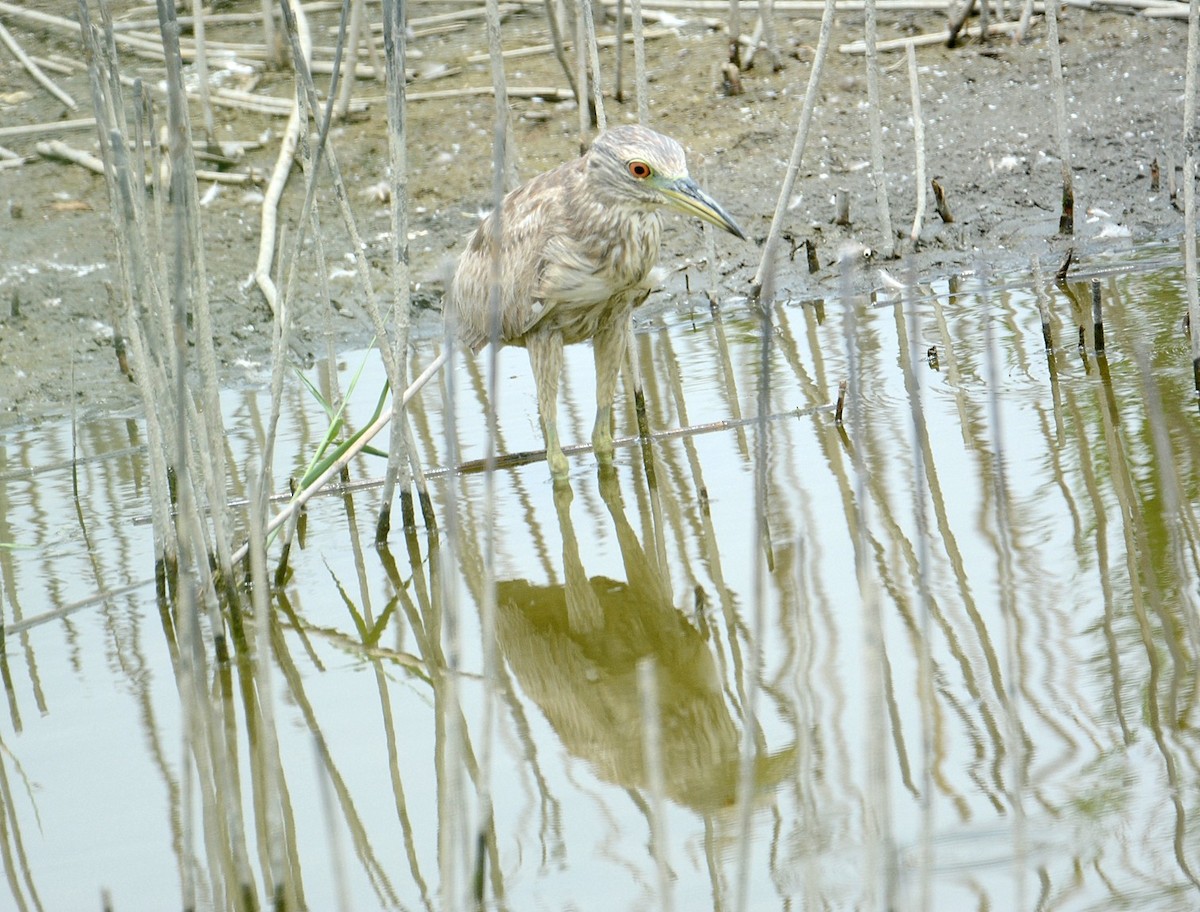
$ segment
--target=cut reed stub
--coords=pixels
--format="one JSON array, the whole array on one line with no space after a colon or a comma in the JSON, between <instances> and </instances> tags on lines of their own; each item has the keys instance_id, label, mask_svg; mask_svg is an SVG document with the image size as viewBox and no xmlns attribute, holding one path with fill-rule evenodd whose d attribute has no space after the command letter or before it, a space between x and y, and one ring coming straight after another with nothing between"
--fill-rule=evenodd
<instances>
[{"instance_id":1,"label":"cut reed stub","mask_svg":"<svg viewBox=\"0 0 1200 912\"><path fill-rule=\"evenodd\" d=\"M806 239L804 243L806 253L808 272L815 273L819 271L820 267L816 251L816 243L811 239Z\"/></svg>"},{"instance_id":2,"label":"cut reed stub","mask_svg":"<svg viewBox=\"0 0 1200 912\"><path fill-rule=\"evenodd\" d=\"M1074 202L1073 189L1069 184L1064 184L1062 196L1062 213L1060 217L1059 229L1059 233L1066 236L1074 235Z\"/></svg>"},{"instance_id":3,"label":"cut reed stub","mask_svg":"<svg viewBox=\"0 0 1200 912\"><path fill-rule=\"evenodd\" d=\"M1060 283L1064 282L1066 278L1074 257L1074 248L1069 248L1063 261L1055 275L1056 282Z\"/></svg>"},{"instance_id":4,"label":"cut reed stub","mask_svg":"<svg viewBox=\"0 0 1200 912\"><path fill-rule=\"evenodd\" d=\"M1042 334L1046 352L1052 352L1054 347L1053 338L1053 333L1048 309L1040 293L1038 299L1038 305Z\"/></svg>"},{"instance_id":5,"label":"cut reed stub","mask_svg":"<svg viewBox=\"0 0 1200 912\"><path fill-rule=\"evenodd\" d=\"M1156 156L1150 164L1150 192L1159 192L1161 185L1161 172L1159 162Z\"/></svg>"},{"instance_id":6,"label":"cut reed stub","mask_svg":"<svg viewBox=\"0 0 1200 912\"><path fill-rule=\"evenodd\" d=\"M721 91L724 96L731 97L742 95L744 90L738 65L733 62L725 62L721 68Z\"/></svg>"},{"instance_id":7,"label":"cut reed stub","mask_svg":"<svg viewBox=\"0 0 1200 912\"><path fill-rule=\"evenodd\" d=\"M835 423L840 426L843 424L843 418L845 401L848 387L848 380L843 380L839 382L838 395L835 408Z\"/></svg>"},{"instance_id":8,"label":"cut reed stub","mask_svg":"<svg viewBox=\"0 0 1200 912\"><path fill-rule=\"evenodd\" d=\"M643 440L650 440L650 432L643 388L637 388L634 393L635 405L635 411L639 437Z\"/></svg>"},{"instance_id":9,"label":"cut reed stub","mask_svg":"<svg viewBox=\"0 0 1200 912\"><path fill-rule=\"evenodd\" d=\"M931 186L934 196L936 210L943 223L949 224L954 222L955 220L949 208L944 187L940 183L937 179L931 179Z\"/></svg>"},{"instance_id":10,"label":"cut reed stub","mask_svg":"<svg viewBox=\"0 0 1200 912\"><path fill-rule=\"evenodd\" d=\"M851 226L850 209L850 193L848 189L844 188L840 188L836 191L835 198L835 214L834 223L840 226Z\"/></svg>"},{"instance_id":11,"label":"cut reed stub","mask_svg":"<svg viewBox=\"0 0 1200 912\"><path fill-rule=\"evenodd\" d=\"M1093 328L1095 344L1095 350L1098 356L1105 356L1105 334L1103 322L1102 299L1099 280L1093 280L1091 284Z\"/></svg>"},{"instance_id":12,"label":"cut reed stub","mask_svg":"<svg viewBox=\"0 0 1200 912\"><path fill-rule=\"evenodd\" d=\"M113 338L113 344L118 363L119 370L130 382L134 382L135 379L128 360L125 337L119 332L115 332Z\"/></svg>"}]
</instances>

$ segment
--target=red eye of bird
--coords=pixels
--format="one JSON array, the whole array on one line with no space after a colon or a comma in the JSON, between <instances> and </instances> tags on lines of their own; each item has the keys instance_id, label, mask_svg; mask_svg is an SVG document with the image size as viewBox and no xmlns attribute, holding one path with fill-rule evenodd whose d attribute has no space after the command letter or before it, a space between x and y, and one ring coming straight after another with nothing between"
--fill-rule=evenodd
<instances>
[{"instance_id":1,"label":"red eye of bird","mask_svg":"<svg viewBox=\"0 0 1200 912\"><path fill-rule=\"evenodd\" d=\"M628 163L628 170L631 175L639 180L643 180L651 176L652 170L648 164L642 161L635 160Z\"/></svg>"}]
</instances>

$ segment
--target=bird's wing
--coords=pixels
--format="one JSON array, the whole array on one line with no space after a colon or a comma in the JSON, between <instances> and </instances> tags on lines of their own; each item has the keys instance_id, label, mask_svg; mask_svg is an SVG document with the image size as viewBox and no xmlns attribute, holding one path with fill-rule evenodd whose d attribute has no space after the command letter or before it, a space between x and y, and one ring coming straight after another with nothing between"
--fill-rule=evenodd
<instances>
[{"instance_id":1,"label":"bird's wing","mask_svg":"<svg viewBox=\"0 0 1200 912\"><path fill-rule=\"evenodd\" d=\"M583 175L583 161L577 160L538 176L506 198L504 232L505 278L504 336L514 340L529 332L563 304L576 303L578 276L594 276L599 266L599 256L591 256L576 240L572 228L578 215L571 210Z\"/></svg>"},{"instance_id":2,"label":"bird's wing","mask_svg":"<svg viewBox=\"0 0 1200 912\"><path fill-rule=\"evenodd\" d=\"M555 304L543 294L543 277L562 257L552 252L556 237L564 231L564 213L569 207L568 200L582 173L576 161L539 175L511 192L504 198L500 261L502 290L500 340L506 343L517 341L541 321ZM464 343L476 351L491 339L488 317L494 247L495 212L477 227L460 259L447 299L448 310L457 322L457 332Z\"/></svg>"}]
</instances>

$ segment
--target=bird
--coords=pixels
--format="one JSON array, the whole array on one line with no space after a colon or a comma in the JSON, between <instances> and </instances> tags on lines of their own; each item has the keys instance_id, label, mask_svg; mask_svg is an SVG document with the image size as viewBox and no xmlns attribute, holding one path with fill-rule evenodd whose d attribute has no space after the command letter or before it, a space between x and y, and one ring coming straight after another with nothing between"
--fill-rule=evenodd
<instances>
[{"instance_id":1,"label":"bird","mask_svg":"<svg viewBox=\"0 0 1200 912\"><path fill-rule=\"evenodd\" d=\"M744 240L746 236L731 215L690 177L682 144L642 125L623 125L603 130L583 155L536 176L506 194L500 205L480 222L460 255L444 299L446 329L474 354L492 341L526 348L535 382L538 411L551 476L557 483L566 480L569 468L557 431L557 401L564 346L592 339L596 372L596 418L592 436L593 449L601 464L611 464L613 456L612 408L633 311L651 293L651 274L659 258L663 208L700 218ZM498 283L498 309L491 304L494 281Z\"/></svg>"}]
</instances>

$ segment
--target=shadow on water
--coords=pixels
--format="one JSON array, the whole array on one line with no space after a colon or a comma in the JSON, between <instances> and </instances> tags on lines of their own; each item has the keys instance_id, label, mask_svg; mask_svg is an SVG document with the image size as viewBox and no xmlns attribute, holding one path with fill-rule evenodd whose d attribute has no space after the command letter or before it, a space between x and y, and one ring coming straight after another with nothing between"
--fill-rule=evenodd
<instances>
[{"instance_id":1,"label":"shadow on water","mask_svg":"<svg viewBox=\"0 0 1200 912\"><path fill-rule=\"evenodd\" d=\"M636 338L650 412L649 474L637 446L620 449L615 468L596 472L589 455L573 456L570 485L555 488L540 462L484 474L432 474L442 533L395 532L384 548L371 545L380 489L369 484L311 501L281 580L260 567L243 624L205 613L186 631L173 605L155 598L143 426L118 417L11 432L0 440L0 668L7 708L0 734L0 866L16 909L87 908L107 889L116 910L153 907L178 894L187 908L463 908L670 908L738 908L743 885L748 908L1179 908L1196 902L1198 763L1195 736L1200 550L1197 408L1190 393L1181 268L1158 247L1113 262L1097 257L1073 283L955 279L882 297L778 306L763 391L759 323L740 309L678 308L651 317ZM445 393L457 389L455 444L465 460L483 457L485 409L495 408L505 452L537 439L532 385L520 353L502 354L499 397L488 398L478 364L457 363L454 383L423 393L412 415L425 466L446 464ZM263 392L224 393L231 498L245 497L246 464L263 437ZM301 472L327 421L298 383L285 395L275 477ZM568 352L563 438L588 439L590 351ZM349 421L362 426L384 381L373 356L350 354L313 384L330 393L368 359ZM1093 277L1105 298L1106 354L1097 356L1089 306ZM756 524L756 452L765 454L765 537ZM656 724L647 723L646 659L655 668ZM844 426L831 406L844 379L851 390ZM1038 303L1045 304L1055 348L1045 351ZM636 434L631 406L617 432ZM232 628L227 659L212 648Z\"/></svg>"},{"instance_id":2,"label":"shadow on water","mask_svg":"<svg viewBox=\"0 0 1200 912\"><path fill-rule=\"evenodd\" d=\"M667 570L645 549L626 516L617 478L613 471L601 471L598 492L611 518L625 579L587 575L570 511L573 494L570 486L558 486L553 494L562 542L563 584L538 585L522 578L497 582L497 644L523 692L538 705L564 746L573 756L587 761L601 779L630 790L634 795L648 786L637 666L640 660L651 657L659 670L659 710L665 735L662 757L666 796L675 803L709 817L732 807L737 796L740 731L723 689L721 676L700 623L707 624L702 611L691 618L675 606ZM793 751L761 758L760 788L773 788L787 771L786 759Z\"/></svg>"}]
</instances>

